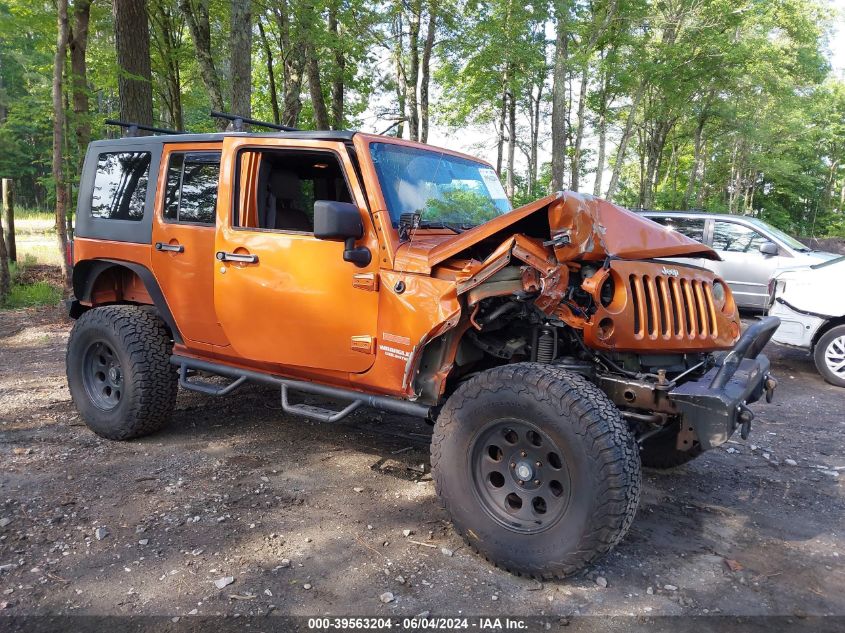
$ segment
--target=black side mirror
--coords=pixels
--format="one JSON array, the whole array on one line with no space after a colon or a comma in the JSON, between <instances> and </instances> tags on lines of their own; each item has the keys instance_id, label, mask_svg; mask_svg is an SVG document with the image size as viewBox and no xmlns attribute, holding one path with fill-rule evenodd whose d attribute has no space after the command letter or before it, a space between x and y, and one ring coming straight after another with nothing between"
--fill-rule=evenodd
<instances>
[{"instance_id":1,"label":"black side mirror","mask_svg":"<svg viewBox=\"0 0 845 633\"><path fill-rule=\"evenodd\" d=\"M774 243L770 241L766 241L760 245L759 250L763 255L772 256L778 256L779 252L778 246Z\"/></svg>"},{"instance_id":2,"label":"black side mirror","mask_svg":"<svg viewBox=\"0 0 845 633\"><path fill-rule=\"evenodd\" d=\"M364 236L364 228L358 207L350 203L334 201L319 200L314 202L314 235L319 239L345 242L343 260L352 263L359 267L366 267L371 262L371 252L365 247L356 247L354 242Z\"/></svg>"}]
</instances>

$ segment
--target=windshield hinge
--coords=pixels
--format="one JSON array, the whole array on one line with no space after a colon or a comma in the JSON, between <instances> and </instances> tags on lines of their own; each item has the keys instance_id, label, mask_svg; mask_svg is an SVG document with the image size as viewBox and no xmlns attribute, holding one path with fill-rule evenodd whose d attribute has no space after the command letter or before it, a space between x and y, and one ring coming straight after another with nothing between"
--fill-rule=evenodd
<instances>
[{"instance_id":1,"label":"windshield hinge","mask_svg":"<svg viewBox=\"0 0 845 633\"><path fill-rule=\"evenodd\" d=\"M417 212L407 212L402 214L401 214L399 223L398 232L400 242L409 241L411 232L416 230L419 226L421 221L421 214Z\"/></svg>"}]
</instances>

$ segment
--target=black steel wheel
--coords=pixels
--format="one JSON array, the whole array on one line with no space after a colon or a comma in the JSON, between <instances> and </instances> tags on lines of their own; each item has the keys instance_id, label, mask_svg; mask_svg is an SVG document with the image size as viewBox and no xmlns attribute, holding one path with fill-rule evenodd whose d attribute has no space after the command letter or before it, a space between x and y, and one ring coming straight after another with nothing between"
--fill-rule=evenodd
<instances>
[{"instance_id":1,"label":"black steel wheel","mask_svg":"<svg viewBox=\"0 0 845 633\"><path fill-rule=\"evenodd\" d=\"M610 550L625 534L636 512L640 488L640 464L636 441L619 412L602 391L582 377L550 364L519 363L488 370L463 383L444 404L433 430L431 464L437 492L456 529L471 547L491 562L514 573L544 578L574 575Z\"/></svg>"},{"instance_id":2,"label":"black steel wheel","mask_svg":"<svg viewBox=\"0 0 845 633\"><path fill-rule=\"evenodd\" d=\"M475 490L484 509L491 517L509 529L528 534L544 531L556 523L564 513L569 502L571 487L568 469L561 450L550 436L537 426L526 421L514 419L501 419L493 422L476 437L471 449L471 460Z\"/></svg>"},{"instance_id":3,"label":"black steel wheel","mask_svg":"<svg viewBox=\"0 0 845 633\"><path fill-rule=\"evenodd\" d=\"M124 372L119 359L109 344L101 340L93 340L85 352L82 371L83 382L88 396L94 405L106 411L113 409L119 404L123 387Z\"/></svg>"},{"instance_id":4,"label":"black steel wheel","mask_svg":"<svg viewBox=\"0 0 845 633\"><path fill-rule=\"evenodd\" d=\"M149 434L163 427L168 421L175 404L178 387L176 369L169 361L172 347L171 339L164 324L158 316L148 308L128 305L110 305L86 311L76 322L69 336L66 360L68 383L73 401L86 424L98 435L112 440L127 440Z\"/></svg>"}]
</instances>

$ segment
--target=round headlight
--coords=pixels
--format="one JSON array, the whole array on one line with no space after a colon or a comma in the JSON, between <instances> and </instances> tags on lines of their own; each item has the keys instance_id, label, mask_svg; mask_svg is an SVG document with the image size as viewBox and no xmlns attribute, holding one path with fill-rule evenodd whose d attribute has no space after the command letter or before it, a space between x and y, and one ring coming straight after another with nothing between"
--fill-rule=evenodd
<instances>
[{"instance_id":1,"label":"round headlight","mask_svg":"<svg viewBox=\"0 0 845 633\"><path fill-rule=\"evenodd\" d=\"M712 294L715 306L721 311L725 307L727 299L727 292L724 283L720 281L714 281L712 288Z\"/></svg>"}]
</instances>

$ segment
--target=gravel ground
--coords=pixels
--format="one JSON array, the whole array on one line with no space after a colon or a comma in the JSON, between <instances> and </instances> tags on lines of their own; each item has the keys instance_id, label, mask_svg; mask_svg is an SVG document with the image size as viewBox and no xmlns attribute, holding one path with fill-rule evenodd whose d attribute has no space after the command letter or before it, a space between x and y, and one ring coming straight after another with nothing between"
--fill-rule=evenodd
<instances>
[{"instance_id":1,"label":"gravel ground","mask_svg":"<svg viewBox=\"0 0 845 633\"><path fill-rule=\"evenodd\" d=\"M363 411L331 427L290 417L279 411L277 392L255 385L220 400L182 391L171 427L139 442L115 443L99 439L82 424L71 403L64 375L64 350L70 325L57 309L0 312L0 618L36 614L141 615L318 615L513 614L567 617L574 615L780 615L784 616L845 615L844 433L843 391L824 383L805 354L771 345L768 350L780 383L774 404L755 404L757 419L748 442L737 437L684 467L666 473L646 472L639 513L625 540L593 569L567 581L541 583L496 570L465 548L437 503L428 467L429 427L418 420Z\"/></svg>"}]
</instances>

